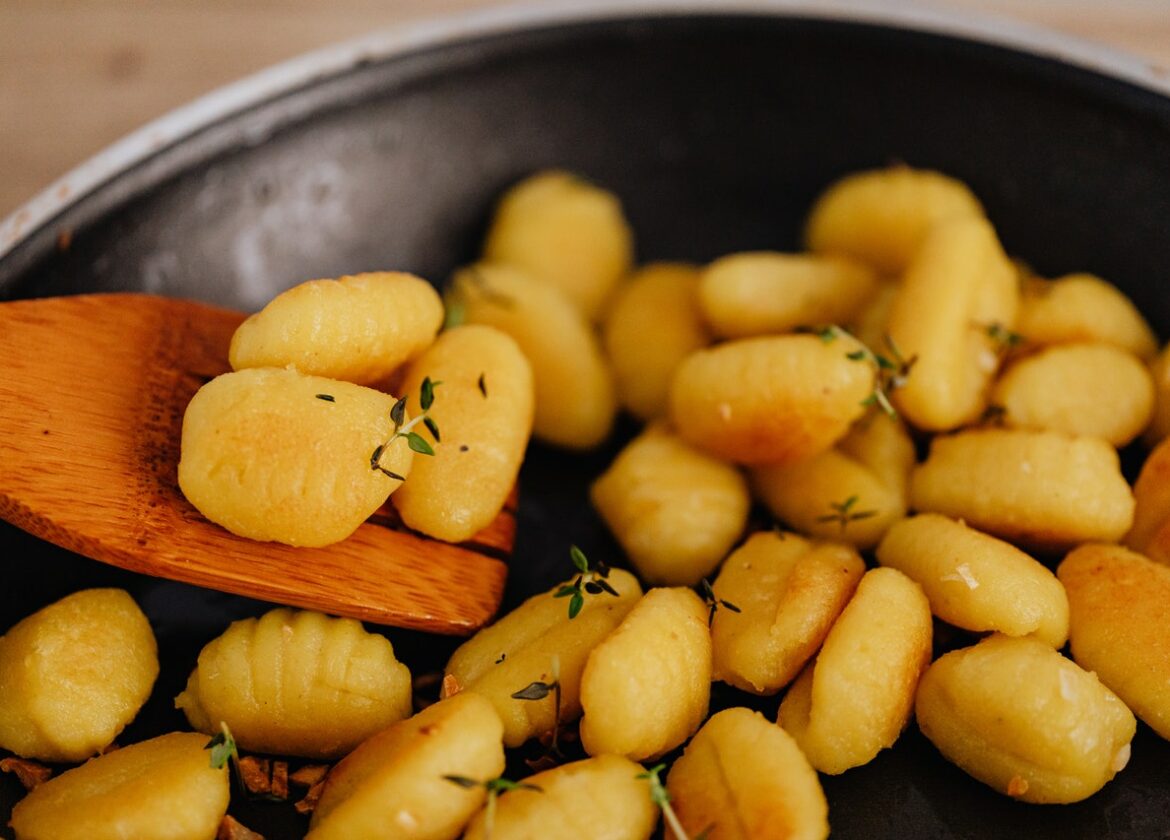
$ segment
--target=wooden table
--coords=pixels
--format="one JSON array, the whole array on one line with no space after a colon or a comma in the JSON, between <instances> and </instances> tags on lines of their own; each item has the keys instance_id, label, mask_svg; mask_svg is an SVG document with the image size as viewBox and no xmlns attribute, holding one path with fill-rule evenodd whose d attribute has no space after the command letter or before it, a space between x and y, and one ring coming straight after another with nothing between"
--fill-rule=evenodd
<instances>
[{"instance_id":1,"label":"wooden table","mask_svg":"<svg viewBox=\"0 0 1170 840\"><path fill-rule=\"evenodd\" d=\"M298 53L412 19L503 5L499 0L149 0L0 0L0 218L73 166L141 124L216 87ZM920 5L968 10L1037 24L1124 49L1163 67L1170 67L1170 0L926 0Z\"/></svg>"}]
</instances>

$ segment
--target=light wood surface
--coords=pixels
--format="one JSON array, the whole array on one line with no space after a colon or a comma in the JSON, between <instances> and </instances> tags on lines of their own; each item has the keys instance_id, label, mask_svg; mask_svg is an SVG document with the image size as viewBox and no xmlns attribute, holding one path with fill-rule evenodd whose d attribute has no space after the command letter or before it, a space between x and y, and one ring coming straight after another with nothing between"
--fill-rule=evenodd
<instances>
[{"instance_id":1,"label":"light wood surface","mask_svg":"<svg viewBox=\"0 0 1170 840\"><path fill-rule=\"evenodd\" d=\"M463 545L441 543L405 529L389 504L346 540L323 549L296 548L238 538L202 517L181 494L176 479L182 418L191 396L205 381L227 370L227 347L242 314L195 303L136 294L113 294L0 303L0 455L0 518L65 548L121 568L272 601L379 623L464 636L486 623L499 606L515 531L515 496L494 523ZM89 383L79 395L76 382Z\"/></svg>"},{"instance_id":2,"label":"light wood surface","mask_svg":"<svg viewBox=\"0 0 1170 840\"><path fill-rule=\"evenodd\" d=\"M67 170L140 125L219 86L308 50L422 17L504 5L498 0L115 0L0 0L0 218L6 215ZM917 5L970 11L1037 24L1123 49L1165 67L1170 67L1170 0L921 0Z\"/></svg>"}]
</instances>

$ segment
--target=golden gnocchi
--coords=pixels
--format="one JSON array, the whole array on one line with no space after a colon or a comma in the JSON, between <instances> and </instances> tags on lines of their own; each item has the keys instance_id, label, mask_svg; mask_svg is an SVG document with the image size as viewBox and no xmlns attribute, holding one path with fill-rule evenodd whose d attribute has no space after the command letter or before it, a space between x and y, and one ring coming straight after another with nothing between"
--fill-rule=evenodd
<instances>
[{"instance_id":1,"label":"golden gnocchi","mask_svg":"<svg viewBox=\"0 0 1170 840\"><path fill-rule=\"evenodd\" d=\"M798 327L848 322L858 314L874 294L877 282L871 269L846 257L832 255L824 256L770 252L749 252L725 256L708 265L702 273L698 291L701 310L717 336L736 338L787 332Z\"/></svg>"},{"instance_id":2,"label":"golden gnocchi","mask_svg":"<svg viewBox=\"0 0 1170 840\"><path fill-rule=\"evenodd\" d=\"M1032 803L1066 803L1080 801L1096 792L1127 764L1136 724L1128 708L1091 673L1085 671L1040 640L992 635L975 646L947 653L931 665L922 679L915 704L919 728L946 758L980 781L1013 798Z\"/></svg>"},{"instance_id":3,"label":"golden gnocchi","mask_svg":"<svg viewBox=\"0 0 1170 840\"><path fill-rule=\"evenodd\" d=\"M922 514L894 524L876 550L879 563L902 572L922 586L935 615L953 625L975 632L997 631L1009 636L1033 635L1059 650L1068 638L1069 606L1065 591L1051 571L1014 546L969 527L964 523L936 514Z\"/></svg>"},{"instance_id":4,"label":"golden gnocchi","mask_svg":"<svg viewBox=\"0 0 1170 840\"><path fill-rule=\"evenodd\" d=\"M1162 737L1170 740L1170 696L1166 688L1170 678L1170 640L1165 629L1170 625L1170 568L1119 546L1087 545L1074 549L1061 563L1056 574L1067 590L1071 611L1070 647L1075 662L1094 673L1132 709L1134 713Z\"/></svg>"},{"instance_id":5,"label":"golden gnocchi","mask_svg":"<svg viewBox=\"0 0 1170 840\"><path fill-rule=\"evenodd\" d=\"M746 523L751 503L746 481L736 468L686 443L663 426L655 424L629 443L590 488L590 499L642 577L649 582L671 585L692 585L711 573L739 538Z\"/></svg>"},{"instance_id":6,"label":"golden gnocchi","mask_svg":"<svg viewBox=\"0 0 1170 840\"><path fill-rule=\"evenodd\" d=\"M533 368L535 395L533 434L551 444L584 450L600 444L609 434L617 409L615 385L600 344L590 325L559 288L541 282L519 269L504 265L482 263L456 272L449 295L449 305L461 311L466 323L491 325L514 338Z\"/></svg>"},{"instance_id":7,"label":"golden gnocchi","mask_svg":"<svg viewBox=\"0 0 1170 840\"><path fill-rule=\"evenodd\" d=\"M722 458L744 464L786 463L805 458L827 449L846 434L852 422L861 416L875 385L875 369L864 360L850 357L864 348L847 334L828 341L815 335L801 334L740 339L692 354L679 365L671 385L670 416L682 439Z\"/></svg>"},{"instance_id":8,"label":"golden gnocchi","mask_svg":"<svg viewBox=\"0 0 1170 840\"><path fill-rule=\"evenodd\" d=\"M13 808L11 824L18 840L213 840L229 802L228 767L212 768L204 734L176 732L131 745L95 758L40 785Z\"/></svg>"},{"instance_id":9,"label":"golden gnocchi","mask_svg":"<svg viewBox=\"0 0 1170 840\"><path fill-rule=\"evenodd\" d=\"M570 600L554 595L561 587L533 597L464 643L452 655L446 667L445 695L460 691L471 691L489 698L504 724L504 745L515 748L534 736L553 732L558 724L572 721L581 715L580 684L589 653L621 622L643 594L636 578L623 570L613 569L605 580L619 595L603 593L585 596L582 608L573 618L569 618ZM560 687L533 699L519 698L515 695L536 682Z\"/></svg>"},{"instance_id":10,"label":"golden gnocchi","mask_svg":"<svg viewBox=\"0 0 1170 840\"><path fill-rule=\"evenodd\" d=\"M90 589L73 593L21 620L0 638L0 747L24 757L53 761L81 761L108 747L138 713L148 697L159 671L156 641L146 617L128 593L119 589Z\"/></svg>"},{"instance_id":11,"label":"golden gnocchi","mask_svg":"<svg viewBox=\"0 0 1170 840\"><path fill-rule=\"evenodd\" d=\"M408 719L393 724L364 741L329 772L314 812L307 840L346 840L387 837L397 840L455 840L486 799L483 786L453 784L449 776L483 783L502 774L505 763L502 741L502 726L490 702L476 694L466 693L442 700Z\"/></svg>"},{"instance_id":12,"label":"golden gnocchi","mask_svg":"<svg viewBox=\"0 0 1170 840\"><path fill-rule=\"evenodd\" d=\"M778 723L791 734L815 769L833 776L872 760L880 750L892 746L909 720L919 679L930 660L932 640L931 614L928 601L919 586L896 569L880 568L867 572L827 636L820 652L793 683L780 705Z\"/></svg>"},{"instance_id":13,"label":"golden gnocchi","mask_svg":"<svg viewBox=\"0 0 1170 840\"><path fill-rule=\"evenodd\" d=\"M414 455L404 439L384 447L395 431L390 414L396 399L379 391L345 382L302 374L293 369L255 368L224 374L208 382L193 396L184 416L178 479L183 494L204 516L235 534L257 540L312 547L328 545L349 537L402 484L401 480L372 467L375 452L382 453L378 462L384 470L401 477L408 476Z\"/></svg>"},{"instance_id":14,"label":"golden gnocchi","mask_svg":"<svg viewBox=\"0 0 1170 840\"><path fill-rule=\"evenodd\" d=\"M472 819L463 840L579 840L584 837L602 840L649 840L658 820L657 807L652 803L646 780L638 778L644 768L626 758L614 755L601 755L534 774L523 780L526 786L506 792L499 799L490 823L486 809Z\"/></svg>"},{"instance_id":15,"label":"golden gnocchi","mask_svg":"<svg viewBox=\"0 0 1170 840\"><path fill-rule=\"evenodd\" d=\"M715 679L756 694L774 694L794 678L820 646L863 575L866 566L854 549L835 542L812 543L792 533L760 532L753 535L726 559L713 586L714 597L734 604L739 610L717 609L711 627Z\"/></svg>"},{"instance_id":16,"label":"golden gnocchi","mask_svg":"<svg viewBox=\"0 0 1170 840\"><path fill-rule=\"evenodd\" d=\"M919 511L941 513L999 537L1042 548L1066 548L1084 541L1115 541L1122 538L1132 525L1135 502L1129 486L1122 475L1117 451L1102 439L1069 436L1055 432L997 429L976 429L933 439L928 459L914 470L911 479L911 506Z\"/></svg>"},{"instance_id":17,"label":"golden gnocchi","mask_svg":"<svg viewBox=\"0 0 1170 840\"><path fill-rule=\"evenodd\" d=\"M409 479L391 498L406 525L431 536L451 542L465 541L492 522L503 507L515 483L531 432L534 404L532 368L513 339L490 326L465 325L447 331L410 365L402 386L403 394L419 394L426 379L442 384L428 415L441 430L441 444L425 426L417 430L432 445L435 455L413 461Z\"/></svg>"},{"instance_id":18,"label":"golden gnocchi","mask_svg":"<svg viewBox=\"0 0 1170 840\"><path fill-rule=\"evenodd\" d=\"M620 202L615 195L567 172L553 170L535 174L512 187L499 202L484 243L484 259L489 262L516 266L541 281L559 289L587 319L597 320L618 281L628 273L632 259L632 234L623 214Z\"/></svg>"},{"instance_id":19,"label":"golden gnocchi","mask_svg":"<svg viewBox=\"0 0 1170 840\"><path fill-rule=\"evenodd\" d=\"M844 177L824 191L811 210L805 233L807 245L813 252L845 254L867 263L886 274L897 275L908 266L926 236L940 223L953 218L983 217L982 207L968 187L958 180L937 172L897 166L892 168L854 173Z\"/></svg>"},{"instance_id":20,"label":"golden gnocchi","mask_svg":"<svg viewBox=\"0 0 1170 840\"><path fill-rule=\"evenodd\" d=\"M691 838L703 833L710 840L822 840L829 835L828 806L817 775L793 739L785 731L767 721L760 713L743 708L730 708L712 716L691 741L671 769L666 784L681 825Z\"/></svg>"},{"instance_id":21,"label":"golden gnocchi","mask_svg":"<svg viewBox=\"0 0 1170 840\"><path fill-rule=\"evenodd\" d=\"M370 387L382 382L398 367L432 343L443 321L443 306L439 294L429 282L402 272L377 272L331 279L307 281L282 293L242 323L233 336L228 358L234 370L293 366L303 374L343 380Z\"/></svg>"},{"instance_id":22,"label":"golden gnocchi","mask_svg":"<svg viewBox=\"0 0 1170 840\"><path fill-rule=\"evenodd\" d=\"M371 735L411 714L411 678L408 668L396 660L391 643L382 636L369 633L354 619L333 618L317 612L278 608L254 619L239 620L203 648L185 689L174 701L195 729L213 735L226 722L242 749L323 759L339 758Z\"/></svg>"},{"instance_id":23,"label":"golden gnocchi","mask_svg":"<svg viewBox=\"0 0 1170 840\"><path fill-rule=\"evenodd\" d=\"M707 715L711 680L711 639L707 626L707 608L691 589L659 589L650 589L621 622L619 626L590 653L581 679L580 695L583 714L579 734L585 750L593 756L611 752L638 761L656 758L684 742L697 730Z\"/></svg>"},{"instance_id":24,"label":"golden gnocchi","mask_svg":"<svg viewBox=\"0 0 1170 840\"><path fill-rule=\"evenodd\" d=\"M667 411L670 382L677 366L686 356L710 343L709 329L703 319L698 300L699 271L692 266L679 263L654 263L641 268L619 287L604 322L603 343L614 374L619 403L639 420L648 421L663 415Z\"/></svg>"},{"instance_id":25,"label":"golden gnocchi","mask_svg":"<svg viewBox=\"0 0 1170 840\"><path fill-rule=\"evenodd\" d=\"M1135 355L1111 345L1073 343L1048 347L1013 364L996 383L991 398L993 404L1001 408L1003 422L1010 427L1058 431L1073 435L1101 437L1117 448L1127 445L1145 429L1152 417L1155 397L1153 380L1145 365Z\"/></svg>"},{"instance_id":26,"label":"golden gnocchi","mask_svg":"<svg viewBox=\"0 0 1170 840\"><path fill-rule=\"evenodd\" d=\"M889 311L888 332L893 344L906 359L915 359L903 387L894 392L894 403L908 421L922 430L939 431L953 429L977 420L987 407L988 390L1002 358L996 332L1013 328L1017 314L1019 296L1016 271L1001 247L990 223L979 216L949 221L932 229L908 268Z\"/></svg>"},{"instance_id":27,"label":"golden gnocchi","mask_svg":"<svg viewBox=\"0 0 1170 840\"><path fill-rule=\"evenodd\" d=\"M1029 345L1045 346L1068 343L1100 342L1116 346L1143 359L1150 359L1157 351L1156 337L1147 322L1130 300L1113 285L1095 275L1079 273L1048 281L1034 278L1024 286L1017 329Z\"/></svg>"}]
</instances>

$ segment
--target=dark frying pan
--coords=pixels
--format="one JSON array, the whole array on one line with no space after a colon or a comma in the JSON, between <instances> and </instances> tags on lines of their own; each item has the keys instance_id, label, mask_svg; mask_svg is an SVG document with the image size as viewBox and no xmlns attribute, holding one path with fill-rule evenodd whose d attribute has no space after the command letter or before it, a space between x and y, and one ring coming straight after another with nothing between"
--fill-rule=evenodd
<instances>
[{"instance_id":1,"label":"dark frying pan","mask_svg":"<svg viewBox=\"0 0 1170 840\"><path fill-rule=\"evenodd\" d=\"M737 12L713 1L516 8L417 26L302 58L214 95L145 129L63 179L0 226L0 299L91 291L142 290L252 308L301 279L386 267L404 268L440 282L454 266L475 256L492 201L506 185L535 169L552 165L574 169L620 193L637 234L640 259L708 259L737 249L797 247L802 217L819 188L846 171L898 161L944 170L966 180L982 198L1008 249L1047 275L1087 269L1127 290L1165 336L1170 321L1170 82L1134 61L1044 33L892 11L814 11L814 4L781 3ZM1170 746L1141 726L1129 768L1090 801L1066 807L1025 806L997 795L944 762L912 725L897 746L867 766L825 781L835 838L1153 838L1170 833ZM160 638L163 671L152 699L124 741L184 726L171 704L202 645L234 618L261 612L263 604L109 569L1 527L0 629L71 590L94 585L124 585L144 604ZM585 500L585 487L613 452L575 457L534 447L524 471L519 540L507 597L509 605L564 574L570 541L600 556L619 556ZM302 836L305 823L286 806L237 799L232 812L272 840ZM440 668L453 643L397 631L389 634L416 672ZM0 819L21 793L15 779L0 776ZM718 689L718 704L741 702L732 692Z\"/></svg>"}]
</instances>

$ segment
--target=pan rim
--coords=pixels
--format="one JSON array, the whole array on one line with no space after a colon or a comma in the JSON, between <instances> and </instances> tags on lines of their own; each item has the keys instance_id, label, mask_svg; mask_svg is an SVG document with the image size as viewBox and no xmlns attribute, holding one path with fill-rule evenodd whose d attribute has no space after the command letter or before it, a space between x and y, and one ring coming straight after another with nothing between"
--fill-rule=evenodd
<instances>
[{"instance_id":1,"label":"pan rim","mask_svg":"<svg viewBox=\"0 0 1170 840\"><path fill-rule=\"evenodd\" d=\"M1088 71L1170 98L1170 68L1093 41L1023 22L980 13L910 4L891 6L879 0L530 0L485 9L421 18L301 54L216 89L143 125L65 173L0 221L0 261L71 206L155 154L173 146L210 125L239 114L306 85L338 77L362 65L495 35L607 21L628 22L663 16L755 16L886 27L964 40L1023 53Z\"/></svg>"}]
</instances>

